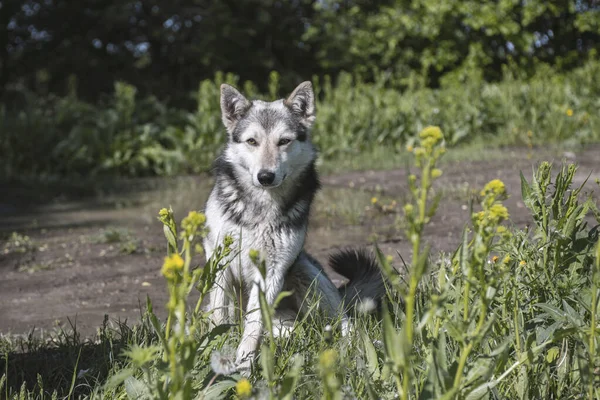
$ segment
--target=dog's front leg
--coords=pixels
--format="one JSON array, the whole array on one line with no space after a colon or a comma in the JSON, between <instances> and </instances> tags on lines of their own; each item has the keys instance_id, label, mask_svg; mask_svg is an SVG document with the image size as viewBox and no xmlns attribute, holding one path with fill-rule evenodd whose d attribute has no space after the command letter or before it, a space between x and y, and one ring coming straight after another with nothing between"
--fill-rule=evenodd
<instances>
[{"instance_id":1,"label":"dog's front leg","mask_svg":"<svg viewBox=\"0 0 600 400\"><path fill-rule=\"evenodd\" d=\"M209 305L211 312L211 318L216 327L229 321L232 316L228 315L229 301L227 294L228 283L227 270L223 270L217 274L214 285L209 294Z\"/></svg>"},{"instance_id":2,"label":"dog's front leg","mask_svg":"<svg viewBox=\"0 0 600 400\"><path fill-rule=\"evenodd\" d=\"M240 371L244 374L249 374L251 365L256 354L260 341L264 324L260 307L260 291L262 290L265 294L266 301L269 307L273 305L278 294L282 292L286 268L285 266L277 266L277 268L273 268L268 271L266 280L261 277L254 283L250 293L247 306L247 311L244 320L244 330L241 341L238 347L236 357L236 362Z\"/></svg>"},{"instance_id":3,"label":"dog's front leg","mask_svg":"<svg viewBox=\"0 0 600 400\"><path fill-rule=\"evenodd\" d=\"M268 306L272 306L284 287L284 280L290 267L298 257L303 246L306 230L302 229L289 231L280 235L274 250L267 258L266 279L259 274L251 289L244 320L244 330L240 344L237 351L236 358L239 370L243 373L248 374L260 341L263 325L259 296L260 290L264 292Z\"/></svg>"}]
</instances>

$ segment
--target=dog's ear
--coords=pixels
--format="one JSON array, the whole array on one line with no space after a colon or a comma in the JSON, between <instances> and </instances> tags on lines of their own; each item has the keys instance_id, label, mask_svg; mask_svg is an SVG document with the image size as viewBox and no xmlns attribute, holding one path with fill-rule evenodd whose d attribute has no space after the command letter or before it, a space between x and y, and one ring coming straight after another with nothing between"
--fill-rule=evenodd
<instances>
[{"instance_id":1,"label":"dog's ear","mask_svg":"<svg viewBox=\"0 0 600 400\"><path fill-rule=\"evenodd\" d=\"M306 81L297 86L290 96L283 102L292 112L300 117L302 123L308 127L312 125L315 119L315 99L311 81Z\"/></svg>"},{"instance_id":2,"label":"dog's ear","mask_svg":"<svg viewBox=\"0 0 600 400\"><path fill-rule=\"evenodd\" d=\"M244 115L251 105L251 104L240 92L230 85L222 84L220 88L221 90L221 95L220 102L222 114L222 120L228 132L231 134L234 130L238 122Z\"/></svg>"}]
</instances>

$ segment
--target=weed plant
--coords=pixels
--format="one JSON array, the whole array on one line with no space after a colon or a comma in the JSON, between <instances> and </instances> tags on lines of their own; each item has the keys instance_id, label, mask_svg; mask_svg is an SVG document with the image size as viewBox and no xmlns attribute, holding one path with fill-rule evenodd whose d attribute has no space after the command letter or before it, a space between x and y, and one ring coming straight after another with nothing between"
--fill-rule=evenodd
<instances>
[{"instance_id":1,"label":"weed plant","mask_svg":"<svg viewBox=\"0 0 600 400\"><path fill-rule=\"evenodd\" d=\"M206 232L204 215L193 211L177 226L172 210L162 209L159 214L167 241L167 256L161 269L170 295L167 322L161 325L149 301L141 324L124 336L118 347L104 327L100 334L100 344L113 343L109 358L97 357L91 368L98 377L87 385L78 385L79 356L67 385L57 386L52 375L33 377L21 371L23 383L20 387L14 381L15 343L3 338L6 371L0 373L0 386L5 399L20 399L71 396L96 398L183 399L251 398L262 399L395 399L600 399L600 363L599 340L600 242L598 237L600 214L592 198L572 183L576 167L568 164L555 170L550 163L542 163L529 180L522 176L521 198L531 212L532 224L523 230L512 225L504 201L509 194L500 179L488 182L471 202L471 217L464 229L460 246L449 257L431 255L423 231L433 216L440 198L431 196L432 181L444 178L438 164L447 143L438 127L426 127L408 149L415 158L415 169L409 176L410 196L404 207L406 234L413 247L408 266L393 265L392 258L376 251L387 280L387 300L380 314L365 306L355 313L351 333L344 338L314 311L309 319L299 319L289 337L275 337L270 322L274 309L261 302L261 313L267 322L261 353L248 379L236 372L233 355L243 328L238 324L212 326L201 304L223 264L224 256L236 248L228 237L202 269L195 261L203 250L198 241ZM71 351L84 348L78 340L63 343ZM192 303L190 293L197 295Z\"/></svg>"},{"instance_id":2,"label":"weed plant","mask_svg":"<svg viewBox=\"0 0 600 400\"><path fill-rule=\"evenodd\" d=\"M398 152L415 139L414 134L429 124L439 125L444 131L447 143L453 146L470 143L484 143L488 145L559 143L575 145L597 142L600 138L597 95L600 91L600 61L592 59L583 66L564 75L544 67L532 78L525 79L507 69L500 83L487 83L475 78L459 83L449 80L439 89L417 89L401 92L389 88L394 86L384 74L371 84L344 73L340 74L335 83L327 77L312 79L317 97L318 118L312 134L325 161L346 160L386 148ZM274 72L270 75L269 93L261 94L251 82L241 83L235 75L219 73L212 79L202 81L193 95L198 105L195 110L174 109L152 97L138 98L136 88L124 82L115 82L114 95L96 106L74 98L40 97L24 91L18 104L0 104L0 178L46 178L99 175L121 176L172 175L207 171L226 140L226 134L220 119L220 83L228 83L240 87L248 97L272 100L286 95L279 86L279 75Z\"/></svg>"}]
</instances>

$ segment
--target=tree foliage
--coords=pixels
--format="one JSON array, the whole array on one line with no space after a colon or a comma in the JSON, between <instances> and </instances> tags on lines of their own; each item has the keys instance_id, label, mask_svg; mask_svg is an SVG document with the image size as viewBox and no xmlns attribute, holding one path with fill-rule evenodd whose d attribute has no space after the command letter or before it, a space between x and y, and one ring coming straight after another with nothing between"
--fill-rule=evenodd
<instances>
[{"instance_id":1,"label":"tree foliage","mask_svg":"<svg viewBox=\"0 0 600 400\"><path fill-rule=\"evenodd\" d=\"M551 64L560 70L580 66L590 51L600 44L600 3L596 0L543 1L539 0L499 0L482 2L474 0L291 0L78 0L0 0L0 92L19 85L40 93L75 94L93 102L112 90L114 81L121 80L134 84L140 92L190 105L189 93L203 79L214 76L215 71L231 72L266 89L268 73L274 70L280 72L282 88L287 88L313 75L336 75L341 71L348 71L366 80L374 80L382 75L397 87L430 86L476 78L495 80L501 78L503 65L513 65L526 74L532 74L540 62Z\"/></svg>"}]
</instances>

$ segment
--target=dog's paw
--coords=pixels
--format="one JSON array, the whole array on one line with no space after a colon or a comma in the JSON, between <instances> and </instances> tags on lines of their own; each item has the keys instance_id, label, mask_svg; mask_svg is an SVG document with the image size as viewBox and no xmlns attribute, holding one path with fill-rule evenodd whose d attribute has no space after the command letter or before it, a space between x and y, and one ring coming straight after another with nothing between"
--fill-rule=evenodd
<instances>
[{"instance_id":1,"label":"dog's paw","mask_svg":"<svg viewBox=\"0 0 600 400\"><path fill-rule=\"evenodd\" d=\"M239 372L241 376L246 378L250 377L252 370L251 365L252 367L252 363L249 361L244 361L237 366L237 372Z\"/></svg>"},{"instance_id":2,"label":"dog's paw","mask_svg":"<svg viewBox=\"0 0 600 400\"><path fill-rule=\"evenodd\" d=\"M236 368L239 373L244 377L246 377L246 378L250 376L252 371L252 363L254 359L254 355L255 354L251 353L250 354L244 355L240 357L239 355L237 359L236 360Z\"/></svg>"},{"instance_id":3,"label":"dog's paw","mask_svg":"<svg viewBox=\"0 0 600 400\"><path fill-rule=\"evenodd\" d=\"M347 336L352 329L352 323L346 318L344 318L341 322L341 333L343 337Z\"/></svg>"}]
</instances>

